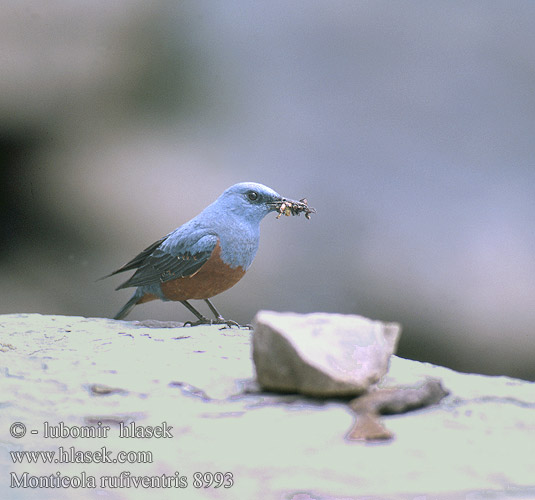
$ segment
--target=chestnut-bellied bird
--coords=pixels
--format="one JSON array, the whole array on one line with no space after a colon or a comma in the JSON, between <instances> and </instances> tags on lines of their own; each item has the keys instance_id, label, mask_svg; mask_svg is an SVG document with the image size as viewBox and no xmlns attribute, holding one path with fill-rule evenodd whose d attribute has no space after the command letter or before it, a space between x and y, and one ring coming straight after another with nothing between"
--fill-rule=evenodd
<instances>
[{"instance_id":1,"label":"chestnut-bellied bird","mask_svg":"<svg viewBox=\"0 0 535 500\"><path fill-rule=\"evenodd\" d=\"M205 324L217 324L238 325L234 322L225 320L209 299L233 286L242 278L254 259L259 245L259 226L262 219L272 211L295 215L305 210L307 218L314 210L307 207L306 200L296 201L284 198L273 190L261 184L243 181L228 188L211 204L195 217L148 247L120 268L103 278L134 269L134 274L117 288L137 287L135 293L113 318L122 319L137 305L156 299L180 302L199 319L190 325ZM204 299L216 319L210 321L187 301L195 299Z\"/></svg>"}]
</instances>

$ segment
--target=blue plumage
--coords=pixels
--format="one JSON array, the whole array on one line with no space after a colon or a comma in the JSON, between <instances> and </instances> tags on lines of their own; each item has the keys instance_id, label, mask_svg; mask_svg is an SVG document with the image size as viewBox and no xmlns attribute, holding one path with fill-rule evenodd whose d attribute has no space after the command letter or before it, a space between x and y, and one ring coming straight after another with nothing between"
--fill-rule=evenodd
<instances>
[{"instance_id":1,"label":"blue plumage","mask_svg":"<svg viewBox=\"0 0 535 500\"><path fill-rule=\"evenodd\" d=\"M222 250L221 257L224 262L233 268L240 266L246 271L251 264L257 252L259 241L259 225L262 219L270 212L278 209L277 202L282 201L282 197L276 192L260 183L244 182L229 187L221 196L198 215L168 235L167 239L162 243L161 248L166 250L175 255L181 251L202 250L213 250L216 241L202 238L206 235L212 235L219 238ZM255 201L248 198L249 193L256 193L258 197Z\"/></svg>"}]
</instances>

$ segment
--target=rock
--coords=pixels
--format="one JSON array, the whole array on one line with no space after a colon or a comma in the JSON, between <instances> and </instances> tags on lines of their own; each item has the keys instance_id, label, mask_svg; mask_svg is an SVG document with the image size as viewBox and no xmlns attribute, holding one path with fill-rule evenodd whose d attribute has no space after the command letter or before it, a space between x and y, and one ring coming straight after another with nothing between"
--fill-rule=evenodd
<instances>
[{"instance_id":1,"label":"rock","mask_svg":"<svg viewBox=\"0 0 535 500\"><path fill-rule=\"evenodd\" d=\"M354 412L359 413L365 412L386 415L391 415L404 413L436 404L450 393L442 386L440 379L427 378L413 386L376 387L368 393L360 397L350 401L349 405Z\"/></svg>"},{"instance_id":2,"label":"rock","mask_svg":"<svg viewBox=\"0 0 535 500\"><path fill-rule=\"evenodd\" d=\"M535 430L535 383L509 378L459 373L446 368L392 356L389 371L377 386L387 389L392 386L416 386L428 377L439 379L451 394L432 407L381 419L396 438L372 446L343 439L355 417L346 402L254 391L254 369L251 359L251 332L207 326L180 328L148 328L130 321L31 314L0 315L0 498L12 500L92 500L96 499L143 500L151 493L158 498L216 499L346 499L474 499L525 500L535 498L535 468L532 449ZM152 461L121 463L14 463L10 452L46 451L58 453L59 448L91 452L107 449L115 459L119 451L151 453ZM11 472L20 476L26 472L32 477L55 475L78 477L83 473L96 479L96 487L10 488ZM102 477L118 477L125 471L135 478L179 474L189 480L186 488L100 487ZM46 438L43 434L44 421L56 426L109 426L107 438ZM119 438L119 423L171 428L172 438ZM229 488L199 488L194 485L195 472L232 472L235 483ZM10 427L18 421L28 428L25 437L10 436ZM374 408L385 410L382 402Z\"/></svg>"},{"instance_id":3,"label":"rock","mask_svg":"<svg viewBox=\"0 0 535 500\"><path fill-rule=\"evenodd\" d=\"M355 423L346 436L347 440L358 440L373 441L391 439L395 436L388 431L379 419L379 415L390 415L399 414L437 404L450 393L442 385L440 380L429 377L413 386L374 387L367 393L349 402L349 406L356 416Z\"/></svg>"},{"instance_id":4,"label":"rock","mask_svg":"<svg viewBox=\"0 0 535 500\"><path fill-rule=\"evenodd\" d=\"M266 390L283 392L296 392L307 395L323 397L344 396L353 396L361 394L372 384L376 382L387 372L389 359L394 352L402 329L399 324L371 320L360 316L322 313L305 314L283 313L268 311L260 311L254 319L253 356L258 381L261 387Z\"/></svg>"}]
</instances>

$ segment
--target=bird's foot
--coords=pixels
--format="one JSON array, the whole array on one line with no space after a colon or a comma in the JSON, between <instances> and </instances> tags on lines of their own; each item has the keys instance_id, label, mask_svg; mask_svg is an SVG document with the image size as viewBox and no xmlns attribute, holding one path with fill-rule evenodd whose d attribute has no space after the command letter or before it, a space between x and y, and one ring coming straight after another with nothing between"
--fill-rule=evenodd
<instances>
[{"instance_id":1,"label":"bird's foot","mask_svg":"<svg viewBox=\"0 0 535 500\"><path fill-rule=\"evenodd\" d=\"M212 324L224 325L222 329L226 328L230 328L234 327L239 328L243 328L252 329L252 325L241 325L235 321L231 320L227 320L220 316L214 320Z\"/></svg>"},{"instance_id":2,"label":"bird's foot","mask_svg":"<svg viewBox=\"0 0 535 500\"><path fill-rule=\"evenodd\" d=\"M208 319L208 318L204 317L200 318L196 321L187 321L182 325L185 327L191 326L190 327L202 325L209 325L213 324L213 320Z\"/></svg>"},{"instance_id":3,"label":"bird's foot","mask_svg":"<svg viewBox=\"0 0 535 500\"><path fill-rule=\"evenodd\" d=\"M235 321L231 320L227 320L222 317L218 317L212 320L203 317L195 321L188 321L184 323L184 327L188 326L211 325L224 325L223 328L230 328L234 327L239 328L244 328L252 330L252 325L247 324L245 325L241 325Z\"/></svg>"}]
</instances>

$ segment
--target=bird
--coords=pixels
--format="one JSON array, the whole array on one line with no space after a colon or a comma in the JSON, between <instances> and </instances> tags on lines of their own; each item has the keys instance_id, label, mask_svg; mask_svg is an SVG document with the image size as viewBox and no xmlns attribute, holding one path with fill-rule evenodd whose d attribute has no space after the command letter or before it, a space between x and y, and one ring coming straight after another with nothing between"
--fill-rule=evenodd
<instances>
[{"instance_id":1,"label":"bird","mask_svg":"<svg viewBox=\"0 0 535 500\"><path fill-rule=\"evenodd\" d=\"M225 319L214 306L210 299L235 285L244 275L253 261L259 247L260 223L265 216L274 211L279 211L279 216L288 206L293 207L292 216L306 210L307 219L314 210L306 207L306 199L298 202L283 197L271 188L255 182L241 182L228 188L211 204L204 209L201 213L149 246L120 268L101 278L102 279L127 271L136 270L130 278L118 286L116 290L136 286L134 294L114 316L116 320L123 319L136 305L159 299L163 301L178 301L197 317L197 321L184 323L193 326L201 324L225 324L229 326L241 326L234 321ZM204 300L214 316L214 320L208 319L190 304L189 300Z\"/></svg>"}]
</instances>

